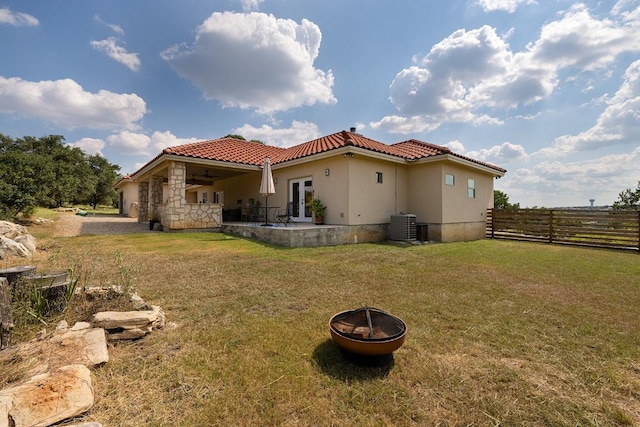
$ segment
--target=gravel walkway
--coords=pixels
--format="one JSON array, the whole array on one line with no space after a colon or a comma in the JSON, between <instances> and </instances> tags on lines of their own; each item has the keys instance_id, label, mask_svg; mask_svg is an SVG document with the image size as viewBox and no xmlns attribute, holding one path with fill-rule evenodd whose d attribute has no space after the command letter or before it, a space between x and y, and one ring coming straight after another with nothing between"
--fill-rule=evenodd
<instances>
[{"instance_id":1,"label":"gravel walkway","mask_svg":"<svg viewBox=\"0 0 640 427\"><path fill-rule=\"evenodd\" d=\"M93 216L90 212L86 217L79 216L72 213L62 213L56 222L56 230L53 237L70 237L84 235L127 234L149 232L149 227L147 222L139 223L136 218L121 217L97 214Z\"/></svg>"}]
</instances>

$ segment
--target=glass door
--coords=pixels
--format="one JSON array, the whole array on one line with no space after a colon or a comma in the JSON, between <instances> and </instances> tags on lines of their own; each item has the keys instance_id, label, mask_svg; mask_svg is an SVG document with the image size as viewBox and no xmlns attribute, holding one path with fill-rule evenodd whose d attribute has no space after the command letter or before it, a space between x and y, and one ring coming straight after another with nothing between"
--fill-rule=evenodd
<instances>
[{"instance_id":1,"label":"glass door","mask_svg":"<svg viewBox=\"0 0 640 427\"><path fill-rule=\"evenodd\" d=\"M289 188L290 202L292 202L293 211L292 220L296 222L312 222L312 215L310 207L313 196L312 178L308 178L297 179L289 181Z\"/></svg>"}]
</instances>

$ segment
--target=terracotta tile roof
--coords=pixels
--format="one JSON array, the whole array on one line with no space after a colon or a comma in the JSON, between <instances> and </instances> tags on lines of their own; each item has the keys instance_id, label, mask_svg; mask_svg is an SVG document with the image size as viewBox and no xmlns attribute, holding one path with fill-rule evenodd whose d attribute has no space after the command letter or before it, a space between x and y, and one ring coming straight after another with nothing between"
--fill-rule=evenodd
<instances>
[{"instance_id":1,"label":"terracotta tile roof","mask_svg":"<svg viewBox=\"0 0 640 427\"><path fill-rule=\"evenodd\" d=\"M403 157L414 160L416 159L434 156L444 154L449 154L456 157L497 170L505 174L506 169L462 155L456 154L446 147L428 143L413 139L401 142L392 145L405 153Z\"/></svg>"},{"instance_id":2,"label":"terracotta tile roof","mask_svg":"<svg viewBox=\"0 0 640 427\"><path fill-rule=\"evenodd\" d=\"M276 158L280 156L285 149L278 147L228 137L219 139L205 141L165 148L162 153L180 156L245 164L256 165L263 165L265 157Z\"/></svg>"},{"instance_id":3,"label":"terracotta tile roof","mask_svg":"<svg viewBox=\"0 0 640 427\"><path fill-rule=\"evenodd\" d=\"M506 170L493 165L453 153L448 148L412 139L390 145L376 141L354 132L343 131L325 136L288 148L283 148L231 138L224 138L165 148L162 153L180 156L261 166L265 157L269 157L273 165L322 153L344 147L351 146L409 160L415 160L438 155L449 154L496 170L504 173Z\"/></svg>"},{"instance_id":4,"label":"terracotta tile roof","mask_svg":"<svg viewBox=\"0 0 640 427\"><path fill-rule=\"evenodd\" d=\"M277 159L278 164L279 163L308 156L347 146L352 146L386 154L402 157L402 153L391 146L368 138L356 133L343 131L318 138L287 149L283 156Z\"/></svg>"}]
</instances>

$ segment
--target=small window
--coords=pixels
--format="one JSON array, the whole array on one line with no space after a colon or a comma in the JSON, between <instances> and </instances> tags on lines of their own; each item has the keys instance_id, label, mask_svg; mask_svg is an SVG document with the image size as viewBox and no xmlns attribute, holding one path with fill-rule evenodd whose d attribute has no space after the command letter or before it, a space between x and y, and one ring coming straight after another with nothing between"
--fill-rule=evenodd
<instances>
[{"instance_id":1,"label":"small window","mask_svg":"<svg viewBox=\"0 0 640 427\"><path fill-rule=\"evenodd\" d=\"M475 180L473 179L468 179L468 197L470 198L474 198L476 197Z\"/></svg>"},{"instance_id":2,"label":"small window","mask_svg":"<svg viewBox=\"0 0 640 427\"><path fill-rule=\"evenodd\" d=\"M379 183L383 183L383 173L381 172L376 172L376 182Z\"/></svg>"},{"instance_id":3,"label":"small window","mask_svg":"<svg viewBox=\"0 0 640 427\"><path fill-rule=\"evenodd\" d=\"M452 174L445 174L445 184L447 185L451 185L451 186L455 185L455 176Z\"/></svg>"}]
</instances>

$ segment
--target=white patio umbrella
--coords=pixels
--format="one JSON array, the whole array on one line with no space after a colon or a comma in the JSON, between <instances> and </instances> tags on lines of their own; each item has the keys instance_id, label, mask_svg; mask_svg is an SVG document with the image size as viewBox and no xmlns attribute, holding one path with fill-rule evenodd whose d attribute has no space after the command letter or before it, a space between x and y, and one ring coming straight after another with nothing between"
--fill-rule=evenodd
<instances>
[{"instance_id":1,"label":"white patio umbrella","mask_svg":"<svg viewBox=\"0 0 640 427\"><path fill-rule=\"evenodd\" d=\"M262 226L268 226L273 225L268 223L268 196L275 193L275 187L272 174L270 161L268 157L266 157L264 163L262 174L262 177L260 189L260 194L263 194L265 197L265 222Z\"/></svg>"}]
</instances>

